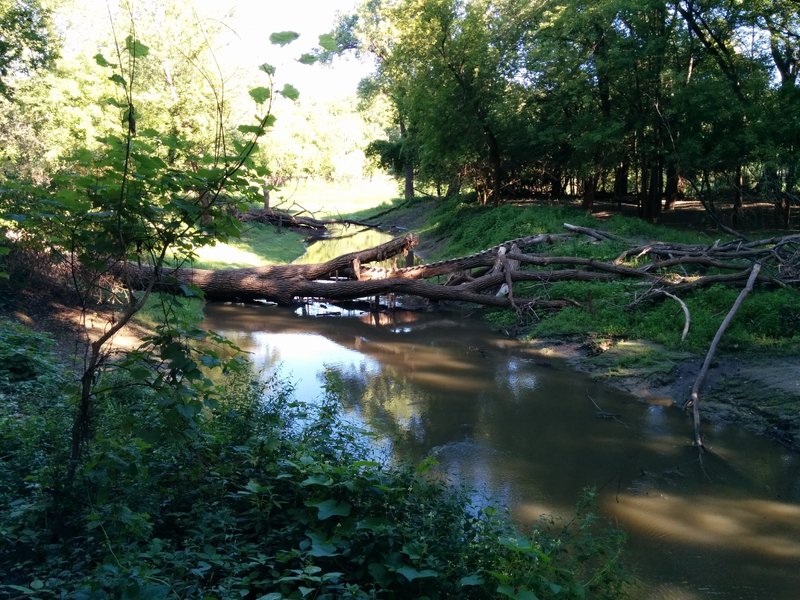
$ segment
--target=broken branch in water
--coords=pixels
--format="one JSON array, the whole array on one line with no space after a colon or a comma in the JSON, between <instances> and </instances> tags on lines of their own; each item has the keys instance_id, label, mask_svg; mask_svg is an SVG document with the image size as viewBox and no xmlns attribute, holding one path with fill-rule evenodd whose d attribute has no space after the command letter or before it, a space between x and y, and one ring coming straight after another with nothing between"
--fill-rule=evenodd
<instances>
[{"instance_id":1,"label":"broken branch in water","mask_svg":"<svg viewBox=\"0 0 800 600\"><path fill-rule=\"evenodd\" d=\"M712 360L722 336L746 297L752 290L761 268L760 263L754 263L745 287L740 292L731 308L718 329L710 346L703 364L691 391L690 401L693 412L694 434L694 440L697 447L704 450L700 429L699 396L700 390L709 369Z\"/></svg>"}]
</instances>

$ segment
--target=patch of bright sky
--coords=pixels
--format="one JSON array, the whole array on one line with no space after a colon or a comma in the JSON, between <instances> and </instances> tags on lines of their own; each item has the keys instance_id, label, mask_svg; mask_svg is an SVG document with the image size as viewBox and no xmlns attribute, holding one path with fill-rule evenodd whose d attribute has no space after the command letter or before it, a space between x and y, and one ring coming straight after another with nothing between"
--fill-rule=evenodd
<instances>
[{"instance_id":1,"label":"patch of bright sky","mask_svg":"<svg viewBox=\"0 0 800 600\"><path fill-rule=\"evenodd\" d=\"M317 47L319 35L332 31L339 15L353 12L359 0L184 0L192 8L201 23L221 25L226 34L213 45L221 66L226 73L251 71L245 78L255 80L258 66L267 62L277 68L275 78L278 90L287 82L299 90L303 101L325 101L341 99L354 95L359 81L371 71L369 62L350 56L336 58L331 65L303 65L296 60L303 54ZM99 39L110 36L109 13L121 20L126 19L116 0L76 0L68 10L70 18L62 17L60 21L64 30L66 55L84 51L96 53ZM299 39L284 47L271 44L268 38L272 32L293 31L300 35ZM143 3L151 0L138 0Z\"/></svg>"},{"instance_id":2,"label":"patch of bright sky","mask_svg":"<svg viewBox=\"0 0 800 600\"><path fill-rule=\"evenodd\" d=\"M240 46L256 67L265 62L276 66L276 80L280 83L291 83L299 90L303 99L321 100L354 95L358 82L369 73L369 65L351 56L338 58L330 65L303 65L297 61L300 55L317 48L319 35L332 31L338 15L353 12L357 0L241 0L233 4L233 14L228 22L238 41L232 41L232 47ZM301 35L299 39L284 48L270 44L269 37L272 32L293 31ZM211 0L208 7L217 10L225 3L218 0Z\"/></svg>"}]
</instances>

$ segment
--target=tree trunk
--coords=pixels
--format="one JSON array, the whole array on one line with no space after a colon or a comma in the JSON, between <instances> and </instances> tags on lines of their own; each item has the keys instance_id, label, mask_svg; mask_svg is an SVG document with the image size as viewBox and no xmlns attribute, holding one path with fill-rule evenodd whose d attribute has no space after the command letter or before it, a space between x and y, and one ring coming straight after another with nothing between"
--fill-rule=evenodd
<instances>
[{"instance_id":1,"label":"tree trunk","mask_svg":"<svg viewBox=\"0 0 800 600\"><path fill-rule=\"evenodd\" d=\"M486 134L489 150L490 172L490 180L488 184L488 192L492 199L495 206L500 205L503 179L502 168L502 164L498 140L492 131L487 129Z\"/></svg>"},{"instance_id":2,"label":"tree trunk","mask_svg":"<svg viewBox=\"0 0 800 600\"><path fill-rule=\"evenodd\" d=\"M615 169L614 176L614 199L619 205L628 192L629 165L627 162L620 165Z\"/></svg>"},{"instance_id":3,"label":"tree trunk","mask_svg":"<svg viewBox=\"0 0 800 600\"><path fill-rule=\"evenodd\" d=\"M457 173L450 178L445 194L445 199L449 199L454 197L460 194L462 183L461 173Z\"/></svg>"},{"instance_id":4,"label":"tree trunk","mask_svg":"<svg viewBox=\"0 0 800 600\"><path fill-rule=\"evenodd\" d=\"M661 212L661 208L663 184L662 167L660 163L656 161L651 167L649 171L649 181L646 196L643 205L643 217L653 223L657 222Z\"/></svg>"},{"instance_id":5,"label":"tree trunk","mask_svg":"<svg viewBox=\"0 0 800 600\"><path fill-rule=\"evenodd\" d=\"M666 201L664 209L668 211L673 209L676 201L679 196L679 177L676 166L670 161L667 165L666 172L666 185L664 195L665 195Z\"/></svg>"},{"instance_id":6,"label":"tree trunk","mask_svg":"<svg viewBox=\"0 0 800 600\"><path fill-rule=\"evenodd\" d=\"M401 155L403 160L404 188L404 200L410 200L414 198L414 163L409 148L409 136L404 122L401 118L399 125L401 138L403 141L403 147Z\"/></svg>"},{"instance_id":7,"label":"tree trunk","mask_svg":"<svg viewBox=\"0 0 800 600\"><path fill-rule=\"evenodd\" d=\"M582 201L581 208L587 211L591 211L593 208L593 204L595 199L597 183L597 175L591 175L583 180L582 184L583 188Z\"/></svg>"},{"instance_id":8,"label":"tree trunk","mask_svg":"<svg viewBox=\"0 0 800 600\"><path fill-rule=\"evenodd\" d=\"M553 199L558 199L564 196L564 186L560 169L554 169L548 176L550 180L550 197Z\"/></svg>"}]
</instances>

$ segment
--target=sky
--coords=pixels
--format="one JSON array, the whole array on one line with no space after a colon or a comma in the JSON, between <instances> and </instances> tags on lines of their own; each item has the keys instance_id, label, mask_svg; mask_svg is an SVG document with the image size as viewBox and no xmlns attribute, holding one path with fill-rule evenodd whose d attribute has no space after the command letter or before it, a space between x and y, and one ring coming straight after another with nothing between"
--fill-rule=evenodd
<instances>
[{"instance_id":1,"label":"sky","mask_svg":"<svg viewBox=\"0 0 800 600\"><path fill-rule=\"evenodd\" d=\"M311 50L317 45L319 35L331 31L336 21L337 14L353 12L358 0L194 0L196 4L202 5L203 15L211 18L215 15L224 16L228 5L233 7L233 14L224 20L230 27L232 33L229 50L241 57L250 57L254 68L265 62L276 67L276 80L279 88L284 83L290 83L299 90L303 99L318 100L337 99L354 94L358 83L369 71L369 66L353 57L336 59L331 66L319 65L307 66L296 61L299 56ZM301 35L299 39L284 48L269 43L269 37L272 32L293 31Z\"/></svg>"},{"instance_id":2,"label":"sky","mask_svg":"<svg viewBox=\"0 0 800 600\"><path fill-rule=\"evenodd\" d=\"M237 69L252 69L254 76L259 65L268 63L276 67L275 80L278 88L289 82L300 91L302 100L321 101L340 99L354 94L359 81L370 72L369 65L352 57L337 58L332 66L318 65L307 66L296 61L299 56L311 50L317 45L319 35L331 31L336 21L337 14L352 12L359 0L184 0L193 8L201 21L210 24L222 24L227 33L222 48L217 49L223 65L234 65ZM92 29L108 27L108 11L119 15L119 0L76 0L72 9L74 21L66 25L66 47L79 51L96 52L97 40L93 39ZM270 33L294 30L301 38L283 48L269 43ZM107 37L108 31L97 31L97 38ZM138 0L144 7L154 0Z\"/></svg>"}]
</instances>

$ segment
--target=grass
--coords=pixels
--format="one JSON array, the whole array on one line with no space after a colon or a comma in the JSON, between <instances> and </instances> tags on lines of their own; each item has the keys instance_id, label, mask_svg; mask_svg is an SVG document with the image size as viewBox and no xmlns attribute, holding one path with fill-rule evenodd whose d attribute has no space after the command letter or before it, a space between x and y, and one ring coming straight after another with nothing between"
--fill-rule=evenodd
<instances>
[{"instance_id":1,"label":"grass","mask_svg":"<svg viewBox=\"0 0 800 600\"><path fill-rule=\"evenodd\" d=\"M354 219L362 219L389 206L397 192L397 184L390 177L376 176L369 180L342 182L327 182L310 180L274 193L272 205L276 208L294 213L304 213L320 218L348 217ZM292 263L306 253L305 237L301 234L285 229L278 229L272 226L258 223L248 223L243 225L240 239L195 249L196 257L192 267L207 269L242 268Z\"/></svg>"},{"instance_id":2,"label":"grass","mask_svg":"<svg viewBox=\"0 0 800 600\"><path fill-rule=\"evenodd\" d=\"M193 263L194 268L215 269L254 267L290 263L305 253L305 244L303 235L286 229L279 229L271 225L248 223L243 226L240 238L211 246L200 247L195 250L197 258Z\"/></svg>"},{"instance_id":3,"label":"grass","mask_svg":"<svg viewBox=\"0 0 800 600\"><path fill-rule=\"evenodd\" d=\"M398 184L393 178L383 175L376 175L371 178L352 181L330 182L314 180L308 180L295 185L290 185L273 193L272 205L276 208L293 212L307 211L319 218L350 215L371 209L398 195Z\"/></svg>"}]
</instances>

